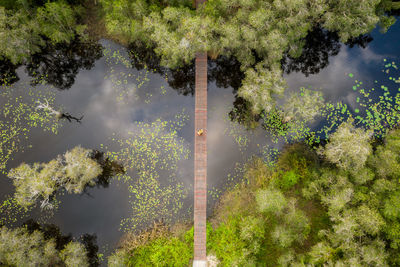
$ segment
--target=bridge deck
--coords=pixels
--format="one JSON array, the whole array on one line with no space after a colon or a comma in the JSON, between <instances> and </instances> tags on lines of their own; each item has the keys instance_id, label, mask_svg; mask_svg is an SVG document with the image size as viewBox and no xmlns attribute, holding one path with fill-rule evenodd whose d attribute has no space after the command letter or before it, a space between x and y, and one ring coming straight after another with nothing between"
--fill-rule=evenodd
<instances>
[{"instance_id":1,"label":"bridge deck","mask_svg":"<svg viewBox=\"0 0 400 267\"><path fill-rule=\"evenodd\" d=\"M206 266L206 222L207 192L207 53L198 53L196 56L195 67L196 71L195 78L195 147L194 157L195 159L194 166L194 247L194 258L193 267L199 267ZM196 8L207 0L195 0ZM196 131L203 129L204 133L202 135L198 135Z\"/></svg>"},{"instance_id":2,"label":"bridge deck","mask_svg":"<svg viewBox=\"0 0 400 267\"><path fill-rule=\"evenodd\" d=\"M195 160L194 165L194 227L194 261L206 261L206 227L207 185L207 53L198 53L196 56L196 60L195 101L195 149L194 156ZM202 135L198 135L196 131L203 129L204 133Z\"/></svg>"}]
</instances>

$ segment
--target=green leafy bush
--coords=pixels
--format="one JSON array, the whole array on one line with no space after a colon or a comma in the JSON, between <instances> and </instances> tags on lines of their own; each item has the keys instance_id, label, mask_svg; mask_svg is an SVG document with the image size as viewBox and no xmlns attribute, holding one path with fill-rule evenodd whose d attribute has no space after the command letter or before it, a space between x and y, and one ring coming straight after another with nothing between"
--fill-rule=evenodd
<instances>
[{"instance_id":1,"label":"green leafy bush","mask_svg":"<svg viewBox=\"0 0 400 267\"><path fill-rule=\"evenodd\" d=\"M230 218L226 223L222 223L219 227L217 227L211 236L209 241L211 249L215 254L220 261L223 266L231 266L237 263L243 259L242 256L243 255L242 251L245 247L245 242L240 238L239 218Z\"/></svg>"},{"instance_id":2,"label":"green leafy bush","mask_svg":"<svg viewBox=\"0 0 400 267\"><path fill-rule=\"evenodd\" d=\"M314 151L304 144L300 143L296 143L286 147L280 155L277 161L277 169L286 172L295 172L298 176L299 181L302 180L307 180L314 170L316 170L319 166L319 159Z\"/></svg>"},{"instance_id":3,"label":"green leafy bush","mask_svg":"<svg viewBox=\"0 0 400 267\"><path fill-rule=\"evenodd\" d=\"M264 212L270 214L275 214L277 215L282 213L283 211L287 206L287 201L285 197L281 191L277 189L271 188L270 188L262 190L258 190L256 194L256 198L258 209L260 212Z\"/></svg>"},{"instance_id":4,"label":"green leafy bush","mask_svg":"<svg viewBox=\"0 0 400 267\"><path fill-rule=\"evenodd\" d=\"M383 209L383 213L386 218L393 220L400 219L400 191L397 191L393 193L386 199L385 200Z\"/></svg>"},{"instance_id":5,"label":"green leafy bush","mask_svg":"<svg viewBox=\"0 0 400 267\"><path fill-rule=\"evenodd\" d=\"M319 153L325 157L330 162L336 164L340 168L347 171L349 170L356 171L360 170L365 164L369 156L372 152L372 147L370 144L370 140L371 132L367 132L360 128L356 128L353 124L355 120L351 119L339 125L339 126L335 133L332 134L328 143L324 148L319 150Z\"/></svg>"},{"instance_id":6,"label":"green leafy bush","mask_svg":"<svg viewBox=\"0 0 400 267\"><path fill-rule=\"evenodd\" d=\"M184 230L187 229L185 225L179 225L179 231L172 232L168 226L162 223L154 223L154 226L138 234L132 233L127 234L123 240L121 249L119 249L108 258L108 264L110 267L131 266L187 266L193 257L193 226L189 231ZM208 225L207 229L210 233L212 228Z\"/></svg>"},{"instance_id":7,"label":"green leafy bush","mask_svg":"<svg viewBox=\"0 0 400 267\"><path fill-rule=\"evenodd\" d=\"M237 266L248 265L253 262L256 262L257 256L261 249L263 240L265 239L265 222L259 217L248 216L244 217L232 217L225 223L220 224L210 235L209 244L209 251L213 251L219 260L222 266Z\"/></svg>"},{"instance_id":8,"label":"green leafy bush","mask_svg":"<svg viewBox=\"0 0 400 267\"><path fill-rule=\"evenodd\" d=\"M188 266L189 263L193 256L193 251L192 246L182 241L175 237L171 237L169 238L160 238L153 241L142 247L137 248L132 254L128 263L128 266Z\"/></svg>"},{"instance_id":9,"label":"green leafy bush","mask_svg":"<svg viewBox=\"0 0 400 267\"><path fill-rule=\"evenodd\" d=\"M285 172L284 172L280 179L276 179L276 184L283 190L287 190L291 188L298 183L300 176L293 170Z\"/></svg>"}]
</instances>

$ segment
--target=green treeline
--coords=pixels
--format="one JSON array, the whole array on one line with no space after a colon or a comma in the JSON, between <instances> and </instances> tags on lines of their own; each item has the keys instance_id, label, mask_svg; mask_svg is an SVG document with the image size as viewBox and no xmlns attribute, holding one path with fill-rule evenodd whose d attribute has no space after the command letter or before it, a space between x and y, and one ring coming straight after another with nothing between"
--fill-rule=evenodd
<instances>
[{"instance_id":1,"label":"green treeline","mask_svg":"<svg viewBox=\"0 0 400 267\"><path fill-rule=\"evenodd\" d=\"M63 238L59 232L59 228L55 228L58 239L54 237L49 238L48 233L39 229L32 231L25 226L14 229L9 229L3 225L0 229L0 266L66 266L70 267L79 266L89 266L88 262L89 260L84 246L81 242L72 241L70 237Z\"/></svg>"},{"instance_id":2,"label":"green treeline","mask_svg":"<svg viewBox=\"0 0 400 267\"><path fill-rule=\"evenodd\" d=\"M299 143L287 146L272 166L260 158L255 158L247 164L242 182L226 192L221 198L208 225L207 249L209 257L223 266L372 266L398 266L400 262L400 209L400 130L392 130L383 141L370 139L370 133L354 127L352 119L340 125L326 146L315 150ZM109 258L109 266L188 266L193 255L193 228L185 231L183 226L168 229L159 225L139 235L127 238L122 248Z\"/></svg>"},{"instance_id":3,"label":"green treeline","mask_svg":"<svg viewBox=\"0 0 400 267\"><path fill-rule=\"evenodd\" d=\"M327 30L337 32L342 42L350 41L351 39L370 32L379 24L384 32L395 22L395 18L386 14L391 10L399 8L399 4L388 0L362 0L356 1L338 0L209 0L198 10L194 10L192 1L118 0L100 0L104 10L106 27L109 33L123 44L134 43L143 44L152 49L161 59L161 64L168 67L175 68L191 62L198 51L207 51L212 58L221 55L237 58L245 75L238 94L250 102L254 113L259 113L264 110L268 112L274 107L274 95L281 95L287 85L282 77L281 60L286 53L293 57L297 57L301 55L307 33L317 26L321 26Z\"/></svg>"},{"instance_id":4,"label":"green treeline","mask_svg":"<svg viewBox=\"0 0 400 267\"><path fill-rule=\"evenodd\" d=\"M62 234L59 227L53 224L48 224L42 225L31 219L27 221L20 228L11 229L4 226L0 226L0 266L61 266L72 267L81 266L94 267L99 266L98 247L96 243L96 235L85 234L76 239L73 238L71 234L66 235Z\"/></svg>"},{"instance_id":5,"label":"green treeline","mask_svg":"<svg viewBox=\"0 0 400 267\"><path fill-rule=\"evenodd\" d=\"M294 58L301 56L307 34L318 26L332 32L337 32L342 42L347 42L363 34L370 33L378 24L384 32L395 22L395 17L387 15L392 11L400 8L400 4L391 0L362 0L358 1L340 0L211 0L195 11L192 0L157 1L153 0L68 0L19 0L15 1L0 0L0 59L8 59L14 64L23 62L32 55L41 51L46 44L69 43L77 38L85 39L91 31L96 36L112 38L125 45L132 44L153 50L161 59L161 64L167 67L176 68L191 62L198 51L207 51L212 58L221 55L235 58L240 62L241 68L245 75L238 95L250 102L253 113L268 112L274 107L275 96L284 93L286 83L282 76L281 60L287 54ZM104 25L108 33L103 32Z\"/></svg>"},{"instance_id":6,"label":"green treeline","mask_svg":"<svg viewBox=\"0 0 400 267\"><path fill-rule=\"evenodd\" d=\"M40 52L43 47L48 43L54 44L61 43L69 43L77 37L82 38L87 38L85 32L86 26L81 23L83 11L81 5L76 5L78 1L63 1L27 0L0 0L0 59L8 59L14 64L22 63L33 54Z\"/></svg>"}]
</instances>

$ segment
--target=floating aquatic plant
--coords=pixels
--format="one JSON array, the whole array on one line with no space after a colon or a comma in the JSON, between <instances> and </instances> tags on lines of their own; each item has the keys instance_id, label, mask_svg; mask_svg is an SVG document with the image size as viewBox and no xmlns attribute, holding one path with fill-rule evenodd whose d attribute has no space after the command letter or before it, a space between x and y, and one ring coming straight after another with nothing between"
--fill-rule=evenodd
<instances>
[{"instance_id":1,"label":"floating aquatic plant","mask_svg":"<svg viewBox=\"0 0 400 267\"><path fill-rule=\"evenodd\" d=\"M37 109L37 101L46 101L50 104L54 102L54 93L48 88L39 90L28 85L20 84L18 87L5 85L0 87L0 102L2 106L0 113L0 172L5 173L7 163L12 159L14 154L19 151L23 151L27 147L22 145L22 140L29 140L29 133L34 128L40 128L46 131L51 131L56 134L60 125L56 117L47 110Z\"/></svg>"},{"instance_id":2,"label":"floating aquatic plant","mask_svg":"<svg viewBox=\"0 0 400 267\"><path fill-rule=\"evenodd\" d=\"M126 231L133 230L137 230L138 226L160 219L167 221L177 214L183 205L182 201L186 195L186 189L181 181L177 171L177 165L180 160L188 158L190 151L178 133L188 119L187 115L180 113L171 121L165 121L158 119L151 123L143 122L136 122L134 131L128 133L128 137L122 138L113 138L113 141L118 143L121 149L116 152L109 152L110 157L123 163L127 170L126 174L120 175L119 179L123 181L128 187L130 202L132 206L132 216L123 220L121 224L121 228Z\"/></svg>"},{"instance_id":3,"label":"floating aquatic plant","mask_svg":"<svg viewBox=\"0 0 400 267\"><path fill-rule=\"evenodd\" d=\"M388 84L379 84L376 80L372 89L364 89L363 82L356 79L355 84L352 88L358 95L355 102L357 106L353 109L350 109L347 104L341 102L333 103L325 102L321 106L319 101L315 108L315 112L309 112L306 114L319 114L320 123L320 127L316 129L311 129L309 125L310 119L306 117L304 118L285 120L284 115L284 111L278 111L277 116L263 116L264 124L275 130L269 130L274 142L278 142L278 140L284 140L286 143L300 141L304 140L311 145L320 143L321 139L327 139L341 123L345 122L350 118L354 118L356 126L372 131L374 136L379 137L385 136L388 131L398 125L400 117L400 89L394 90L400 80L398 72L398 68L394 61L384 65L383 71L386 75L390 75ZM304 93L305 88L301 88L297 99L301 101L308 95ZM350 73L347 77L354 78L356 74ZM397 71L397 75L391 73Z\"/></svg>"}]
</instances>

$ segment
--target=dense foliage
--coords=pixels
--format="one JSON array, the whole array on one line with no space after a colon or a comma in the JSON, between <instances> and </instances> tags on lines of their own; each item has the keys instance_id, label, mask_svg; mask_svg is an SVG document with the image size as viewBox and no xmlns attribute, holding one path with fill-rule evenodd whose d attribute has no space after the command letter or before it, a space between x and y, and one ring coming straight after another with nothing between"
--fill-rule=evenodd
<instances>
[{"instance_id":1,"label":"dense foliage","mask_svg":"<svg viewBox=\"0 0 400 267\"><path fill-rule=\"evenodd\" d=\"M188 266L193 256L193 227L190 231L185 231L186 227L182 227L178 230L173 231L163 224L154 224L154 226L146 231L136 235L131 233L127 235L122 244L122 248L118 250L108 258L108 266L112 267L127 266Z\"/></svg>"},{"instance_id":2,"label":"dense foliage","mask_svg":"<svg viewBox=\"0 0 400 267\"><path fill-rule=\"evenodd\" d=\"M400 195L400 130L394 130L389 133L383 142L376 142L370 139L369 134L361 129L355 129L351 119L340 125L326 146L316 151L303 144L290 145L282 153L272 166L256 157L247 164L244 180L222 196L207 231L207 250L209 255L215 255L220 266L302 266L306 265L317 266L398 266L400 262L400 233L399 229L400 221L399 203ZM146 242L126 243L126 247L110 257L109 262L130 264L136 266L147 263L162 266L184 266L191 257L193 230L189 230L184 235L181 230L180 234L155 235L153 239L145 238ZM168 251L168 261L162 262L159 256ZM174 257L175 253L183 256L178 259ZM358 151L358 158L353 152Z\"/></svg>"},{"instance_id":3,"label":"dense foliage","mask_svg":"<svg viewBox=\"0 0 400 267\"><path fill-rule=\"evenodd\" d=\"M26 227L22 227L11 230L4 226L0 228L0 265L5 266L65 266L69 267L82 266L82 267L89 266L87 254L84 245L78 242L71 241L59 248L57 248L57 241L53 238L46 238L42 232L38 230L31 232Z\"/></svg>"},{"instance_id":4,"label":"dense foliage","mask_svg":"<svg viewBox=\"0 0 400 267\"><path fill-rule=\"evenodd\" d=\"M399 262L398 240L399 234L397 228L399 223L398 206L400 149L400 129L389 133L383 144L375 146L374 151L368 141L368 134L359 129L354 129L351 120L342 124L322 151L323 158L318 158L317 154L301 145L292 145L280 157L272 170L258 159L249 166L246 176L247 182L237 187L222 198L220 207L217 211L217 225L216 232L237 221L243 224L236 224L235 231L223 231L233 239L237 239L242 242L234 242L236 253L216 254L223 264L239 263L243 261L266 264L268 266L296 266L304 264L320 265L365 266L397 266ZM250 233L258 233L246 244L244 225L248 227L255 227L254 218L261 220L256 228ZM254 247L260 248L253 251L252 257L243 258L243 254L237 252ZM232 244L221 243L224 247L216 251L232 250ZM358 152L358 157L354 156L354 151ZM257 209L247 208L253 206Z\"/></svg>"},{"instance_id":5,"label":"dense foliage","mask_svg":"<svg viewBox=\"0 0 400 267\"><path fill-rule=\"evenodd\" d=\"M384 31L396 20L386 15L386 11L399 7L398 3L387 0L338 1L324 0L286 0L270 1L248 0L244 1L218 0L210 0L196 12L189 1L185 1L101 0L106 16L106 26L109 32L123 43L143 43L154 50L160 56L162 65L174 68L190 63L194 59L196 52L207 51L212 56L220 55L233 56L241 63L241 70L246 73L238 94L250 102L255 113L271 110L274 105L273 96L282 94L286 84L282 77L281 61L285 52L294 57L300 57L307 33L319 25L330 31L337 32L342 42L369 32L379 23Z\"/></svg>"},{"instance_id":6,"label":"dense foliage","mask_svg":"<svg viewBox=\"0 0 400 267\"><path fill-rule=\"evenodd\" d=\"M79 23L79 15L82 11L76 6L72 6L64 1L31 1L27 0L7 1L2 0L0 3L0 59L8 59L14 64L23 62L32 55L40 51L48 42L52 44L63 43L70 43L77 35L85 39L85 26Z\"/></svg>"}]
</instances>

